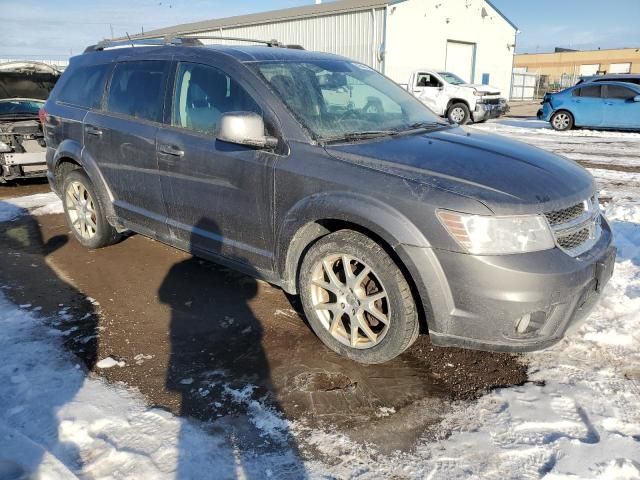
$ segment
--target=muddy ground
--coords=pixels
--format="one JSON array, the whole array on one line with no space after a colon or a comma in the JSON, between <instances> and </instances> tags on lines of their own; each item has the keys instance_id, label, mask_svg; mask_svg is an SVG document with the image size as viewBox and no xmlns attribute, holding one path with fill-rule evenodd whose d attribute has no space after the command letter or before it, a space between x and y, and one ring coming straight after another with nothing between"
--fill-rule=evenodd
<instances>
[{"instance_id":1,"label":"muddy ground","mask_svg":"<svg viewBox=\"0 0 640 480\"><path fill-rule=\"evenodd\" d=\"M47 215L0 223L0 284L16 303L42 307L43 314L57 313L63 319L57 326L67 339L65 344L85 362L87 368L111 382L122 382L141 391L149 404L206 422L242 417L249 405L232 394L249 386L250 397L273 405L288 418L347 433L352 439L373 442L383 451L411 449L416 439L424 434L439 435L437 424L455 401L469 401L496 387L526 382L526 367L518 356L433 347L425 334L404 355L384 365L363 366L342 358L323 346L306 325L297 300L271 285L220 267L141 236L133 235L113 247L95 251L86 250L73 239L62 215ZM47 191L46 184L29 184L0 190L0 198ZM99 370L95 362L109 356L124 362L125 366Z\"/></svg>"}]
</instances>

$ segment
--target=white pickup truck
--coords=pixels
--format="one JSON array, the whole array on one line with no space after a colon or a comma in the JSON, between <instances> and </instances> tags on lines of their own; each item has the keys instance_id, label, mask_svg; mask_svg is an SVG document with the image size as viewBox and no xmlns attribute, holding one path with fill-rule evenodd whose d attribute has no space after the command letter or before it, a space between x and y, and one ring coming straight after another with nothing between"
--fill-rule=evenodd
<instances>
[{"instance_id":1,"label":"white pickup truck","mask_svg":"<svg viewBox=\"0 0 640 480\"><path fill-rule=\"evenodd\" d=\"M464 124L470 121L477 122L482 122L490 118L496 118L507 112L509 108L506 100L495 87L487 85L469 84L454 74L449 72L430 69L420 69L413 72L407 85L407 89L438 115L448 118L451 123Z\"/></svg>"}]
</instances>

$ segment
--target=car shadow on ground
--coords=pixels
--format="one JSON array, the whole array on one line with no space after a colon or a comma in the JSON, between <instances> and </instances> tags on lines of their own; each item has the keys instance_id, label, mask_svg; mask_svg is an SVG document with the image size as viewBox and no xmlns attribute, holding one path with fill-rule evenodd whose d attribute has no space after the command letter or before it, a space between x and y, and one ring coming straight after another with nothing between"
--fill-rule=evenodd
<instances>
[{"instance_id":1,"label":"car shadow on ground","mask_svg":"<svg viewBox=\"0 0 640 480\"><path fill-rule=\"evenodd\" d=\"M59 276L49 265L48 258L67 243L68 239L65 235L56 235L45 240L36 218L26 215L14 221L0 223L0 250L4 258L0 271L0 283L4 295L12 302L40 317L44 326L57 328L62 331L63 344L80 356L86 365L85 373L94 368L96 360L98 329L98 314L92 302L69 282ZM0 377L3 388L10 388L10 399L0 407L0 422L20 432L34 441L32 451L23 453L29 458L29 468L38 466L45 451L54 452L68 464L80 465L82 461L75 445L59 440L59 422L56 413L60 407L71 401L83 384L84 375L62 379L48 378L43 386L39 380L44 375L56 375L48 364L16 364L10 363L0 366ZM0 472L12 472L18 478L30 478L33 473L17 463L15 458L4 458L0 450ZM17 348L39 349L39 339L35 338ZM21 379L21 383L16 384L15 378ZM38 414L31 415L35 408Z\"/></svg>"}]
</instances>

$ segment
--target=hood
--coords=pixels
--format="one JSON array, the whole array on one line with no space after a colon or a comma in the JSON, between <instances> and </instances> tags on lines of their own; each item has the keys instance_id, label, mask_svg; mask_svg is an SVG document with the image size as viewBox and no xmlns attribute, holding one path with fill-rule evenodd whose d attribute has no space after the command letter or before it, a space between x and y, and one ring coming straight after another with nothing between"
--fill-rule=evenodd
<instances>
[{"instance_id":1,"label":"hood","mask_svg":"<svg viewBox=\"0 0 640 480\"><path fill-rule=\"evenodd\" d=\"M35 62L10 62L8 63L0 64L0 100L16 98L24 98L46 100L61 74L58 70L51 66L43 63Z\"/></svg>"},{"instance_id":2,"label":"hood","mask_svg":"<svg viewBox=\"0 0 640 480\"><path fill-rule=\"evenodd\" d=\"M464 86L468 87L473 88L479 92L483 92L488 95L500 95L500 92L498 88L489 85L475 84L465 84Z\"/></svg>"},{"instance_id":3,"label":"hood","mask_svg":"<svg viewBox=\"0 0 640 480\"><path fill-rule=\"evenodd\" d=\"M595 186L592 176L575 162L526 144L488 133L480 133L463 128L449 128L424 134L400 136L365 142L326 146L327 152L336 158L401 177L419 183L444 190L480 201L498 215L509 214L539 213L566 207L586 199L594 192Z\"/></svg>"}]
</instances>

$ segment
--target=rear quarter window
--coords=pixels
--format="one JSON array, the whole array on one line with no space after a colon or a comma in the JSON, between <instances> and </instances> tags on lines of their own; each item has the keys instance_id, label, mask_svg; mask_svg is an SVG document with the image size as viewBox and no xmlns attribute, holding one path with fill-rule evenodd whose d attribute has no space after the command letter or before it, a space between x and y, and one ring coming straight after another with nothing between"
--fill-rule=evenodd
<instances>
[{"instance_id":1,"label":"rear quarter window","mask_svg":"<svg viewBox=\"0 0 640 480\"><path fill-rule=\"evenodd\" d=\"M109 64L103 64L80 67L71 71L67 72L68 78L61 87L57 100L59 102L81 107L86 108L96 109L100 107L104 91L107 76L110 66Z\"/></svg>"}]
</instances>

